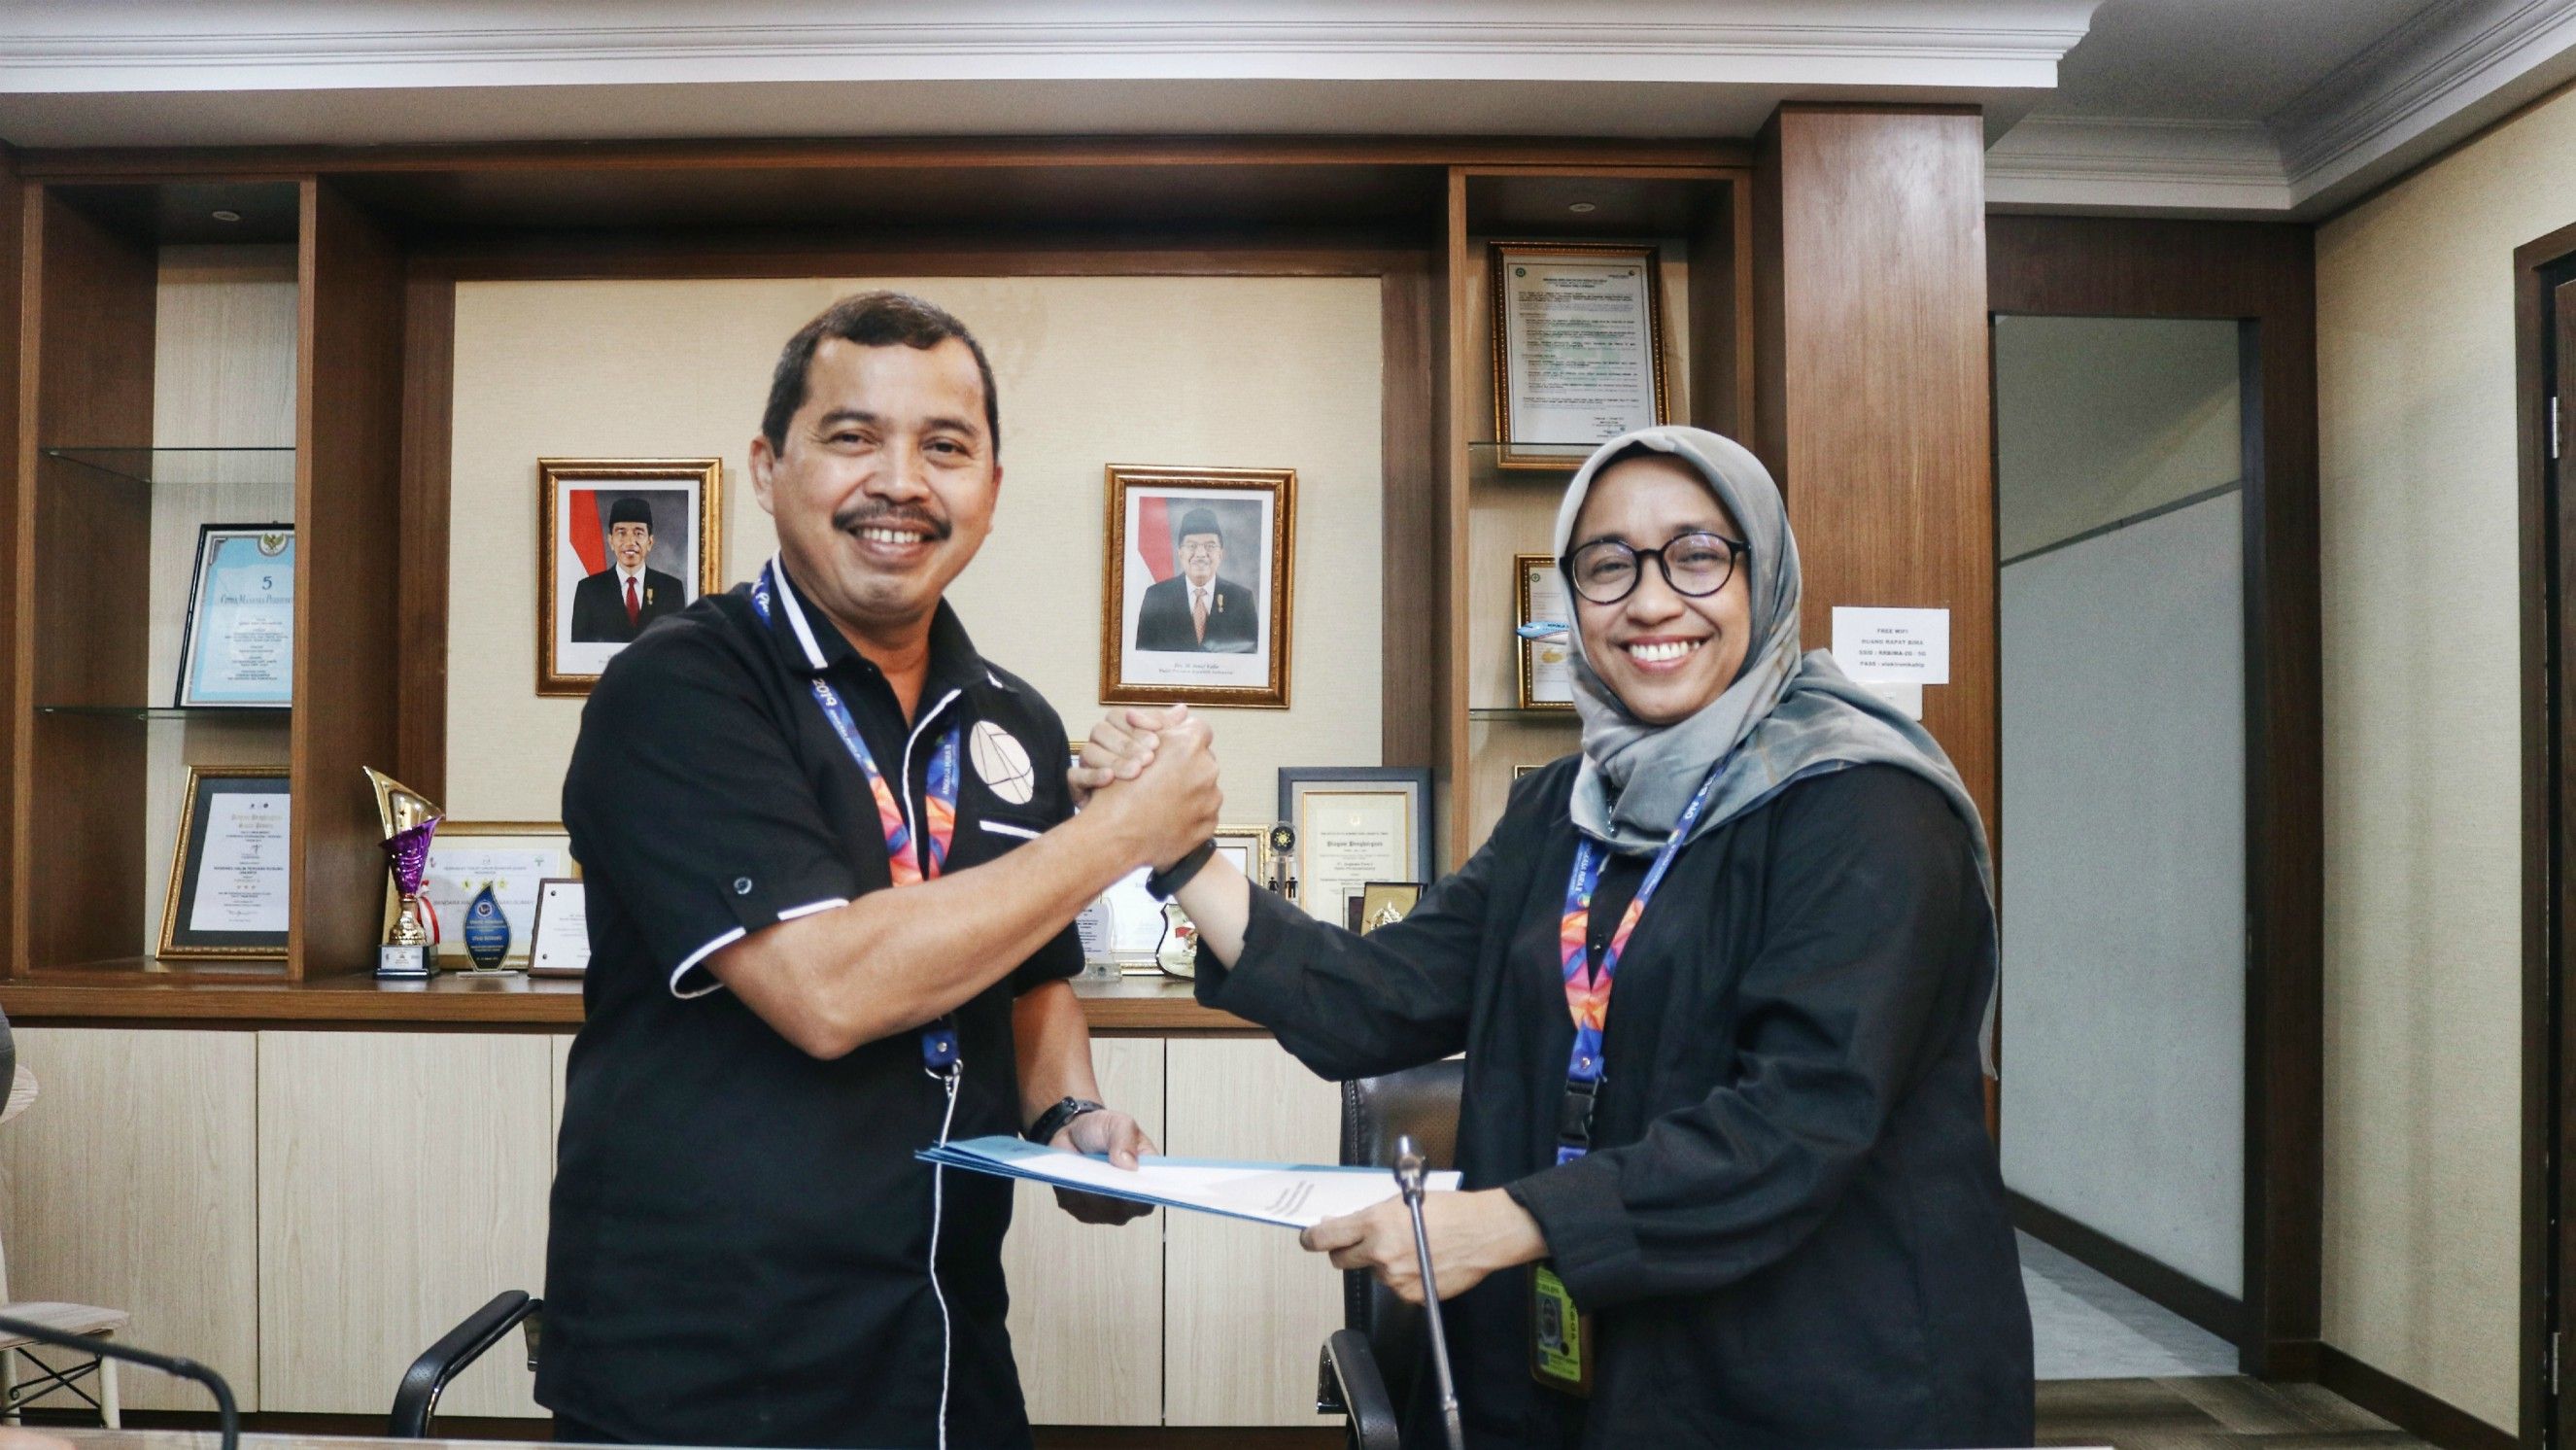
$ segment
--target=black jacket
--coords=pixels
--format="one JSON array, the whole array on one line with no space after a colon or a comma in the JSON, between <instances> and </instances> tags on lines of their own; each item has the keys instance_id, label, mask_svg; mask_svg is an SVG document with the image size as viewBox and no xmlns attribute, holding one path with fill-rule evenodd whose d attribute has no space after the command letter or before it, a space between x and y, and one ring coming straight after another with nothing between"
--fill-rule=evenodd
<instances>
[{"instance_id":1,"label":"black jacket","mask_svg":"<svg viewBox=\"0 0 2576 1450\"><path fill-rule=\"evenodd\" d=\"M1203 641L1194 630L1185 576L1177 575L1148 587L1139 606L1136 645L1140 651L1247 653L1257 648L1259 625L1254 592L1247 586L1220 577L1213 581L1210 610Z\"/></svg>"},{"instance_id":2,"label":"black jacket","mask_svg":"<svg viewBox=\"0 0 2576 1450\"><path fill-rule=\"evenodd\" d=\"M576 585L570 628L570 640L581 643L627 643L658 618L679 612L688 603L680 579L652 568L643 571L639 591L637 620L631 627L628 621L619 577L614 566L584 578Z\"/></svg>"},{"instance_id":3,"label":"black jacket","mask_svg":"<svg viewBox=\"0 0 2576 1450\"><path fill-rule=\"evenodd\" d=\"M1597 1324L1601 1352L1589 1404L1537 1386L1529 1376L1529 1271L1501 1273L1446 1306L1469 1439L1483 1446L1933 1447L2029 1445L2034 1429L2031 1330L1995 1150L1984 1129L1977 1034L1991 979L1991 924L1964 827L1931 785L1894 767L1856 767L1801 782L1682 850L1626 949L1606 1020L1607 1071L1589 1156L1553 1166L1572 1029L1562 989L1558 930L1577 837L1568 819L1571 758L1519 782L1490 840L1404 921L1355 938L1258 891L1241 961L1229 972L1202 954L1198 998L1262 1023L1317 1074L1344 1080L1467 1053L1459 1154L1468 1189L1505 1187L1541 1224L1557 1271Z\"/></svg>"}]
</instances>

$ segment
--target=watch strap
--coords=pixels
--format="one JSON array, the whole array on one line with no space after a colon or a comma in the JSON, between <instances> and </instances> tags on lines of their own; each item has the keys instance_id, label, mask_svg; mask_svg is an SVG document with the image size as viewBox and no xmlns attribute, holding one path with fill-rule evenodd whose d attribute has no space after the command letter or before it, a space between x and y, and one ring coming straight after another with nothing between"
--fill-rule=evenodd
<instances>
[{"instance_id":1,"label":"watch strap","mask_svg":"<svg viewBox=\"0 0 2576 1450\"><path fill-rule=\"evenodd\" d=\"M1098 1102L1068 1096L1048 1108L1027 1130L1024 1136L1031 1142L1044 1146L1076 1118L1087 1113L1105 1110L1105 1105Z\"/></svg>"},{"instance_id":2,"label":"watch strap","mask_svg":"<svg viewBox=\"0 0 2576 1450\"><path fill-rule=\"evenodd\" d=\"M1188 883L1213 857L1217 844L1212 837L1167 869L1149 874L1145 885L1150 894L1161 900L1168 900Z\"/></svg>"}]
</instances>

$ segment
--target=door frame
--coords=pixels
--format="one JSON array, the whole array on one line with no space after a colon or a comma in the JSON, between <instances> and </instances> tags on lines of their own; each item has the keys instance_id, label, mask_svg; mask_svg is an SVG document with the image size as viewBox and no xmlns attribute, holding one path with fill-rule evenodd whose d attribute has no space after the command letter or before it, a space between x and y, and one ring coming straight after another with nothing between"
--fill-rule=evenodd
<instances>
[{"instance_id":1,"label":"door frame","mask_svg":"<svg viewBox=\"0 0 2576 1450\"><path fill-rule=\"evenodd\" d=\"M2241 1369L2264 1379L2312 1380L2319 1368L2322 1202L2322 767L2318 449L2313 228L2299 224L1991 214L1988 219L1990 313L2236 320L2249 343L2240 350L2245 399L2244 555L2247 976L2245 1066L2243 1297L2234 1328Z\"/></svg>"},{"instance_id":2,"label":"door frame","mask_svg":"<svg viewBox=\"0 0 2576 1450\"><path fill-rule=\"evenodd\" d=\"M2576 278L2576 224L2519 246L2514 253L2522 716L2523 1135L2519 1440L2529 1450L2569 1443L2568 1402L2549 1391L2549 1336L2553 1296L2563 1324L2576 1271L2550 1235L2550 1204L2576 1205L2576 1110L2566 1065L2576 1061L2576 1036L2565 1005L2576 982L2576 961L2563 937L2576 875L2566 870L2576 811L2561 810L2558 797L2568 792L2553 777L2553 760L2576 763L2576 699L2553 711L2552 645L2564 659L2576 617L2553 578L2552 559L2576 558L2576 519L2569 519L2549 448L2548 378L2571 360L2556 357L2552 295L2555 283Z\"/></svg>"}]
</instances>

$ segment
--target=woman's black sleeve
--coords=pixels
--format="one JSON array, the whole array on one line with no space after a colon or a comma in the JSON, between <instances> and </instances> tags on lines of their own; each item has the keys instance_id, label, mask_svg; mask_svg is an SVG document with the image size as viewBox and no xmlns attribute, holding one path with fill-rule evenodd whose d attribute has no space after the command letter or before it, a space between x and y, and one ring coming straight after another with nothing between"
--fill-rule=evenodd
<instances>
[{"instance_id":1,"label":"woman's black sleeve","mask_svg":"<svg viewBox=\"0 0 2576 1450\"><path fill-rule=\"evenodd\" d=\"M1990 919L1963 826L1931 785L1891 770L1849 770L1804 786L1780 826L1762 911L1770 929L1740 982L1741 1015L1730 1082L1697 1103L1654 1120L1639 1141L1599 1151L1509 1185L1507 1191L1540 1222L1556 1271L1587 1310L1658 1296L1709 1292L1746 1277L1789 1253L1832 1211L1921 1070L1979 1020Z\"/></svg>"},{"instance_id":2,"label":"woman's black sleeve","mask_svg":"<svg viewBox=\"0 0 2576 1450\"><path fill-rule=\"evenodd\" d=\"M1270 1029L1281 1044L1320 1076L1339 1081L1377 1075L1444 1058L1463 1049L1477 963L1481 950L1497 847L1511 827L1509 818L1460 870L1433 884L1407 918L1362 936L1316 919L1257 885L1250 893L1252 907L1243 950L1230 970L1202 950L1195 993L1201 1003L1237 1014Z\"/></svg>"}]
</instances>

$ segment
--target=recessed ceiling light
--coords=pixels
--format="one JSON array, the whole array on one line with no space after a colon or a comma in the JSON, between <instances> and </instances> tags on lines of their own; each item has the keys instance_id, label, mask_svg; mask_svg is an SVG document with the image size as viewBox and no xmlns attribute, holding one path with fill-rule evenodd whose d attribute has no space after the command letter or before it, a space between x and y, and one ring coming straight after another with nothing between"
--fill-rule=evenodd
<instances>
[{"instance_id":1,"label":"recessed ceiling light","mask_svg":"<svg viewBox=\"0 0 2576 1450\"><path fill-rule=\"evenodd\" d=\"M228 209L215 209L210 214L212 219L219 222L230 223L241 221L241 213Z\"/></svg>"},{"instance_id":2,"label":"recessed ceiling light","mask_svg":"<svg viewBox=\"0 0 2576 1450\"><path fill-rule=\"evenodd\" d=\"M1576 202L1569 205L1569 211L1578 214L1585 214L1597 210L1595 203L1585 202Z\"/></svg>"}]
</instances>

